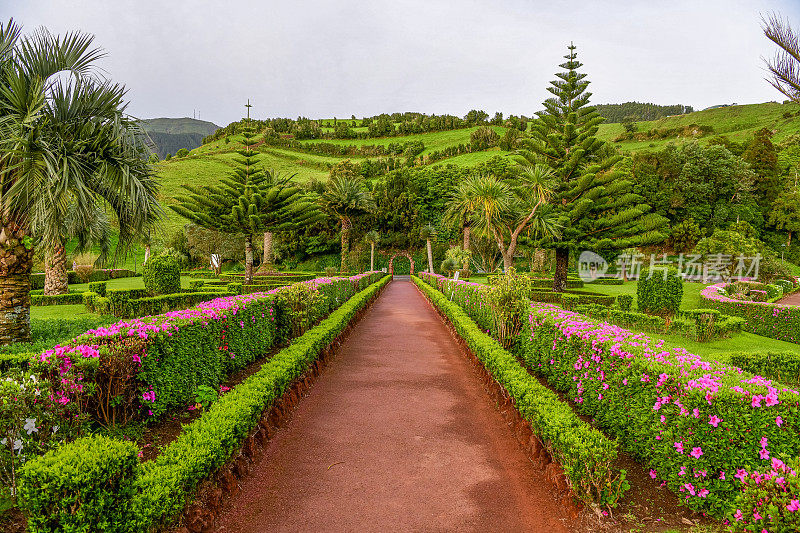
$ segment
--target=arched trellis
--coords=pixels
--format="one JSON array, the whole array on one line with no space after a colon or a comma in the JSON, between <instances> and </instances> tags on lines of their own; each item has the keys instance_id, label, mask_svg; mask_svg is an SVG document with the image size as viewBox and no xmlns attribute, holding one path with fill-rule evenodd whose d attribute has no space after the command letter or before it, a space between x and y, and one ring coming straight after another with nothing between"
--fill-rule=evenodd
<instances>
[{"instance_id":1,"label":"arched trellis","mask_svg":"<svg viewBox=\"0 0 800 533\"><path fill-rule=\"evenodd\" d=\"M394 275L393 263L394 259L398 256L403 256L409 259L410 263L410 271L411 275L415 275L415 266L414 261L410 253L406 251L399 251L394 254L391 258L389 264L389 274Z\"/></svg>"}]
</instances>

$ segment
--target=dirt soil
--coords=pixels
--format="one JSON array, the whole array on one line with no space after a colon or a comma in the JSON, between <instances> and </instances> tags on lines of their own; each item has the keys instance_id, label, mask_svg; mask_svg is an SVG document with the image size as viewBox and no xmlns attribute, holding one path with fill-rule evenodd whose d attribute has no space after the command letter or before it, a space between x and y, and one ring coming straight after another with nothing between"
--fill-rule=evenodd
<instances>
[{"instance_id":1,"label":"dirt soil","mask_svg":"<svg viewBox=\"0 0 800 533\"><path fill-rule=\"evenodd\" d=\"M576 526L561 509L551 484L529 461L442 320L410 282L393 281L349 335L285 428L281 429L241 483L241 492L229 501L216 520L216 532L303 531L512 531L567 532Z\"/></svg>"}]
</instances>

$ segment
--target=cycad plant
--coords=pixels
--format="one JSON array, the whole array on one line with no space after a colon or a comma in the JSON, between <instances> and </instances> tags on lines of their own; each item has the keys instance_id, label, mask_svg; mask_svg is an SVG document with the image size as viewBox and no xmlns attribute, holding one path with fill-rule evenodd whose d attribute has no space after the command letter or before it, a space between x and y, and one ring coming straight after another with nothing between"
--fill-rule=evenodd
<instances>
[{"instance_id":1,"label":"cycad plant","mask_svg":"<svg viewBox=\"0 0 800 533\"><path fill-rule=\"evenodd\" d=\"M433 261L432 246L431 240L435 239L437 233L435 226L428 224L423 226L420 230L420 238L426 241L426 246L428 262L429 271L431 274L434 273Z\"/></svg>"},{"instance_id":2,"label":"cycad plant","mask_svg":"<svg viewBox=\"0 0 800 533\"><path fill-rule=\"evenodd\" d=\"M370 244L370 271L374 271L374 256L375 246L380 242L380 236L378 232L374 230L370 230L365 236L365 241Z\"/></svg>"},{"instance_id":3,"label":"cycad plant","mask_svg":"<svg viewBox=\"0 0 800 533\"><path fill-rule=\"evenodd\" d=\"M353 218L371 212L375 209L375 203L371 193L367 188L362 178L345 175L338 175L330 178L321 196L320 201L323 208L339 219L341 227L341 261L340 266L341 272L347 272L347 256L349 252L350 234Z\"/></svg>"},{"instance_id":4,"label":"cycad plant","mask_svg":"<svg viewBox=\"0 0 800 533\"><path fill-rule=\"evenodd\" d=\"M43 29L22 38L20 26L11 20L0 28L0 200L2 216L0 232L0 344L28 340L30 336L30 277L35 239L46 249L54 250L64 240L60 224L52 222L72 204L78 217L91 217L99 201L115 214L121 243L129 243L158 217L157 185L135 122L124 114L123 87L99 80L94 74L94 63L105 54L92 46L93 36L77 32L57 37ZM32 234L33 221L42 233Z\"/></svg>"}]
</instances>

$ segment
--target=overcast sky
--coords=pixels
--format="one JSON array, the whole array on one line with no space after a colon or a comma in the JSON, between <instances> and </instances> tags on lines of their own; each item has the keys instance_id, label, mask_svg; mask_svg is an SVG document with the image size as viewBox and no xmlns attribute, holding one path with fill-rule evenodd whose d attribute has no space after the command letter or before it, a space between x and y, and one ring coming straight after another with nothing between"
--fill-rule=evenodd
<instances>
[{"instance_id":1,"label":"overcast sky","mask_svg":"<svg viewBox=\"0 0 800 533\"><path fill-rule=\"evenodd\" d=\"M129 87L130 113L141 118L191 116L196 109L200 118L224 125L243 116L246 99L251 98L253 117L346 117L400 111L463 115L470 109L531 115L549 95L545 90L572 40L591 82L594 103L618 103L630 100L692 105L697 109L724 103L752 103L784 99L764 81L763 57L772 57L774 48L761 33L759 14L778 10L800 30L800 0L656 0L626 1L452 0L274 1L86 0L0 0L0 19L15 18L27 31L43 25L56 33L79 29L93 34L109 55L101 63L108 77Z\"/></svg>"}]
</instances>

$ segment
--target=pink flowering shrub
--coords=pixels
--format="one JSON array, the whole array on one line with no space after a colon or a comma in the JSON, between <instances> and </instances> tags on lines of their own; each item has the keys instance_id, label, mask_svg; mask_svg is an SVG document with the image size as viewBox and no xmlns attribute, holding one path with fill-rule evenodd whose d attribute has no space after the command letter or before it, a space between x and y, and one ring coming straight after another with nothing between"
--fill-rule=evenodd
<instances>
[{"instance_id":1,"label":"pink flowering shrub","mask_svg":"<svg viewBox=\"0 0 800 533\"><path fill-rule=\"evenodd\" d=\"M522 355L529 367L546 377L551 385L564 392L577 404L580 411L596 418L601 427L614 436L661 480L681 496L687 506L721 517L729 513L736 494L742 487L741 477L769 465L771 458L780 455L795 457L800 451L800 440L797 436L800 425L800 393L796 390L730 366L709 362L683 350L664 350L660 341L550 305L532 305L527 334L522 340Z\"/></svg>"},{"instance_id":2,"label":"pink flowering shrub","mask_svg":"<svg viewBox=\"0 0 800 533\"><path fill-rule=\"evenodd\" d=\"M278 305L274 295L289 288L281 287L264 292L218 298L191 308L122 321L115 324L87 331L64 347L57 347L35 358L40 365L45 363L58 370L63 390L92 393L95 418L110 425L137 417L158 417L169 410L181 408L192 401L195 391L202 385L217 387L227 376L267 353L271 347L287 341L293 317L290 310ZM324 296L320 312L325 315L348 299L364 279L376 281L382 273L366 273L352 278L320 278L301 283ZM92 372L73 370L75 361L85 362L92 358L98 359ZM109 365L109 356L124 351L126 359ZM136 339L138 349L121 349L130 345L130 339Z\"/></svg>"},{"instance_id":3,"label":"pink flowering shrub","mask_svg":"<svg viewBox=\"0 0 800 533\"><path fill-rule=\"evenodd\" d=\"M701 291L701 297L707 302L707 306L720 311L725 315L741 317L746 321L743 329L749 332L776 339L800 344L800 306L785 304L740 300L728 294L727 289L728 285L724 283L718 283L707 287Z\"/></svg>"},{"instance_id":4,"label":"pink flowering shrub","mask_svg":"<svg viewBox=\"0 0 800 533\"><path fill-rule=\"evenodd\" d=\"M793 532L800 531L800 479L798 473L800 462L795 458L787 464L777 457L773 457L769 465L760 471L756 469L740 479L744 485L735 502L735 509L729 516L730 526L734 532Z\"/></svg>"},{"instance_id":5,"label":"pink flowering shrub","mask_svg":"<svg viewBox=\"0 0 800 533\"><path fill-rule=\"evenodd\" d=\"M652 478L666 484L681 497L688 507L723 517L732 512L734 499L743 487L743 482L754 470L765 471L773 457L796 457L800 451L800 393L792 387L745 372L740 368L707 361L684 350L665 350L662 341L547 304L532 304L528 321L530 326L522 331L516 352L531 369L546 378L551 386L566 393L582 413L593 416L601 427L649 469ZM481 302L483 287L427 274L425 279L464 309L488 331L490 321Z\"/></svg>"}]
</instances>

